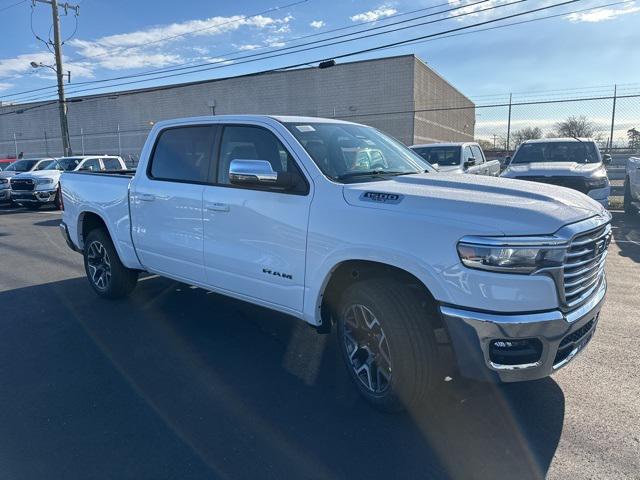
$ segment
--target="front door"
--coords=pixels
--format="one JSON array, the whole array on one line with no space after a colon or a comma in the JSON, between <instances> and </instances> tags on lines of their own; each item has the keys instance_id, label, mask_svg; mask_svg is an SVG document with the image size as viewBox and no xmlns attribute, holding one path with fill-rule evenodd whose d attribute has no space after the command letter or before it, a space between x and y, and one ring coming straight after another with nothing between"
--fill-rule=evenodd
<instances>
[{"instance_id":1,"label":"front door","mask_svg":"<svg viewBox=\"0 0 640 480\"><path fill-rule=\"evenodd\" d=\"M203 260L203 221L202 200L204 185L207 181L211 163L216 126L206 125L169 128L160 133L153 151L146 174L137 176L131 190L133 235L137 252L143 265L149 270L186 281L205 283Z\"/></svg>"},{"instance_id":2,"label":"front door","mask_svg":"<svg viewBox=\"0 0 640 480\"><path fill-rule=\"evenodd\" d=\"M257 299L297 311L302 311L304 283L307 227L311 197L308 183L302 174L293 157L273 132L261 127L245 125L225 125L223 129L220 142L216 185L205 186L204 197L204 258L207 280L211 286L251 298ZM268 160L276 172L299 176L296 187L288 191L275 188L257 188L232 185L229 179L229 165L233 159Z\"/></svg>"}]
</instances>

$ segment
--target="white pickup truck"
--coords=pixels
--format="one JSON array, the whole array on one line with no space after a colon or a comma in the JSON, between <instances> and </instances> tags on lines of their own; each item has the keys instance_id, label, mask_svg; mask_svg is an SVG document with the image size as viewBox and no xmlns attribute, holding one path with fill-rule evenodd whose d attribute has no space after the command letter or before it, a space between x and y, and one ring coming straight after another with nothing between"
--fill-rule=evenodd
<instances>
[{"instance_id":1,"label":"white pickup truck","mask_svg":"<svg viewBox=\"0 0 640 480\"><path fill-rule=\"evenodd\" d=\"M136 174L64 173L61 179L63 206L61 230L70 248L83 253L88 281L99 296L113 298L130 294L140 271L150 272L289 314L317 328L319 334L335 331L347 368L361 394L378 407L389 410L421 405L447 374L504 382L539 379L565 365L589 342L595 330L606 289L604 266L611 234L610 215L600 204L579 192L548 185L483 176L438 173L411 150L371 127L328 119L248 115L193 118L158 122L148 136ZM371 162L356 161L359 149L376 152Z\"/></svg>"},{"instance_id":2,"label":"white pickup truck","mask_svg":"<svg viewBox=\"0 0 640 480\"><path fill-rule=\"evenodd\" d=\"M487 160L482 149L478 143L472 142L459 142L457 143L437 143L413 145L410 148L421 156L439 171L449 173L465 173L482 175L499 176L501 167L499 160Z\"/></svg>"},{"instance_id":3,"label":"white pickup truck","mask_svg":"<svg viewBox=\"0 0 640 480\"><path fill-rule=\"evenodd\" d=\"M630 157L627 161L625 168L624 193L624 211L628 214L638 213L640 209L640 157Z\"/></svg>"}]
</instances>

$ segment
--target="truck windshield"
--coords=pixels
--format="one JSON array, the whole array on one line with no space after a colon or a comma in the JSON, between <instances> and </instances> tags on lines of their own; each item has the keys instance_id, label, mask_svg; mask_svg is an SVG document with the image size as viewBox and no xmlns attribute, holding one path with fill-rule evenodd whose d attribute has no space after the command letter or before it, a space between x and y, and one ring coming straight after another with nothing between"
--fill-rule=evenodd
<instances>
[{"instance_id":1,"label":"truck windshield","mask_svg":"<svg viewBox=\"0 0 640 480\"><path fill-rule=\"evenodd\" d=\"M385 179L391 176L413 174L434 171L432 167L419 156L397 141L372 128L359 125L338 123L318 123L288 122L284 124L302 145L324 174L335 181L344 182L355 182Z\"/></svg>"},{"instance_id":2,"label":"truck windshield","mask_svg":"<svg viewBox=\"0 0 640 480\"><path fill-rule=\"evenodd\" d=\"M82 160L82 157L75 158L73 157L66 158L61 158L53 161L46 165L44 169L49 170L72 171L77 167Z\"/></svg>"},{"instance_id":3,"label":"truck windshield","mask_svg":"<svg viewBox=\"0 0 640 480\"><path fill-rule=\"evenodd\" d=\"M458 146L451 146L443 147L445 146L432 147L427 146L423 147L413 147L412 150L413 150L432 165L437 164L440 166L456 166L460 164L460 154L461 148Z\"/></svg>"},{"instance_id":4,"label":"truck windshield","mask_svg":"<svg viewBox=\"0 0 640 480\"><path fill-rule=\"evenodd\" d=\"M568 141L566 142L550 142L528 143L522 144L517 150L511 163L516 164L539 162L564 162L587 163L597 163L601 161L596 146L593 142L585 141Z\"/></svg>"},{"instance_id":5,"label":"truck windshield","mask_svg":"<svg viewBox=\"0 0 640 480\"><path fill-rule=\"evenodd\" d=\"M6 168L6 171L27 172L31 170L35 166L39 160L35 159L33 160L19 160L14 162Z\"/></svg>"}]
</instances>

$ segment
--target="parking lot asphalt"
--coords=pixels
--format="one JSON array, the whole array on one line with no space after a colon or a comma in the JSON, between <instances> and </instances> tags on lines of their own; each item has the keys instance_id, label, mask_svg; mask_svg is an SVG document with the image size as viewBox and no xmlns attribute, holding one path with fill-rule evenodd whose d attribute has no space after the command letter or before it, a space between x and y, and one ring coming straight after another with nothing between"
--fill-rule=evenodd
<instances>
[{"instance_id":1,"label":"parking lot asphalt","mask_svg":"<svg viewBox=\"0 0 640 480\"><path fill-rule=\"evenodd\" d=\"M380 414L360 400L345 374L331 336L319 336L298 320L152 275L143 279L129 299L111 302L98 299L85 281L81 257L67 248L58 230L59 212L0 208L0 479L70 478L74 479L357 478L640 478L640 219L614 212L614 238L607 264L609 294L594 340L578 358L550 379L496 387L452 379L423 411L397 415Z\"/></svg>"}]
</instances>

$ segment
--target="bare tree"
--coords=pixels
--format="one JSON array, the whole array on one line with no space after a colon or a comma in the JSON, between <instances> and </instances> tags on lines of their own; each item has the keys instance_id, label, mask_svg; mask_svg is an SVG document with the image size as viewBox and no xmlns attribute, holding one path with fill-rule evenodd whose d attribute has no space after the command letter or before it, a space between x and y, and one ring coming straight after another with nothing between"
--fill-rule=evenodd
<instances>
[{"instance_id":1,"label":"bare tree","mask_svg":"<svg viewBox=\"0 0 640 480\"><path fill-rule=\"evenodd\" d=\"M560 137L594 137L596 133L596 125L585 116L570 116L565 120L555 124L555 136Z\"/></svg>"},{"instance_id":2,"label":"bare tree","mask_svg":"<svg viewBox=\"0 0 640 480\"><path fill-rule=\"evenodd\" d=\"M632 128L627 131L627 133L629 140L629 148L634 150L640 148L640 131L634 128Z\"/></svg>"},{"instance_id":3,"label":"bare tree","mask_svg":"<svg viewBox=\"0 0 640 480\"><path fill-rule=\"evenodd\" d=\"M487 140L483 139L476 139L475 141L478 143L483 150L492 150L495 148L494 147L493 143Z\"/></svg>"},{"instance_id":4,"label":"bare tree","mask_svg":"<svg viewBox=\"0 0 640 480\"><path fill-rule=\"evenodd\" d=\"M514 146L516 147L522 143L527 140L537 139L542 138L543 134L542 130L538 127L526 127L519 130L513 132L511 136Z\"/></svg>"}]
</instances>

